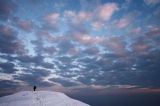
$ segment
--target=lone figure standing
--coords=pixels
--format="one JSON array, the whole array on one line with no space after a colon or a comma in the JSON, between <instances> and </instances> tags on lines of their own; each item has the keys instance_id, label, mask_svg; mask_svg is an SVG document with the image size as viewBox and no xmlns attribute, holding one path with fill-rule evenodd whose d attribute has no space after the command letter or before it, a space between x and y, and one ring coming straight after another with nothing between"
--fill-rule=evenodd
<instances>
[{"instance_id":1,"label":"lone figure standing","mask_svg":"<svg viewBox=\"0 0 160 106\"><path fill-rule=\"evenodd\" d=\"M34 92L36 90L36 86L34 86L33 88Z\"/></svg>"}]
</instances>

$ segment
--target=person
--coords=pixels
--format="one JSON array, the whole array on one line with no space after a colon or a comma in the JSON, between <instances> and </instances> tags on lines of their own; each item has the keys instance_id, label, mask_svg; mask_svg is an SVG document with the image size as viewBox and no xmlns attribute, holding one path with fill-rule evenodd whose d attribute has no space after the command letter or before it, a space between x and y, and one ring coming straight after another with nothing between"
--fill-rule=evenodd
<instances>
[{"instance_id":1,"label":"person","mask_svg":"<svg viewBox=\"0 0 160 106\"><path fill-rule=\"evenodd\" d=\"M36 90L36 86L34 86L33 88L34 92Z\"/></svg>"}]
</instances>

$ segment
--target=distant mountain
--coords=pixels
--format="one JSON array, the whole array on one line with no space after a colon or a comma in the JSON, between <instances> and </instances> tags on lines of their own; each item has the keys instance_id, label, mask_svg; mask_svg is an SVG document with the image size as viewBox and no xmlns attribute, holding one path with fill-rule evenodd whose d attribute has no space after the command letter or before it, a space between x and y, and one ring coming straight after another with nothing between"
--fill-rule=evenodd
<instances>
[{"instance_id":1,"label":"distant mountain","mask_svg":"<svg viewBox=\"0 0 160 106\"><path fill-rule=\"evenodd\" d=\"M89 106L89 105L84 103L77 100L75 100L69 97L64 94L59 92L43 91L34 91L36 92L30 91L22 91L24 92L20 92L12 95L6 96L0 98L0 106Z\"/></svg>"}]
</instances>

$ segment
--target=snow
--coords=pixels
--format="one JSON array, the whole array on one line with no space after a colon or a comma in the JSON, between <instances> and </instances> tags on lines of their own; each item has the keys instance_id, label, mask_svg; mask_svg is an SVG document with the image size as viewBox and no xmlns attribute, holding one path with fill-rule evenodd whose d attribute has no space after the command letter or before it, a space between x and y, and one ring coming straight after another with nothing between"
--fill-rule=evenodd
<instances>
[{"instance_id":1,"label":"snow","mask_svg":"<svg viewBox=\"0 0 160 106\"><path fill-rule=\"evenodd\" d=\"M64 94L59 92L43 91L34 91L36 92L30 91L22 91L24 92L20 92L12 95L6 96L0 98L0 106L89 106L89 105L84 103L77 100L75 100L69 97Z\"/></svg>"}]
</instances>

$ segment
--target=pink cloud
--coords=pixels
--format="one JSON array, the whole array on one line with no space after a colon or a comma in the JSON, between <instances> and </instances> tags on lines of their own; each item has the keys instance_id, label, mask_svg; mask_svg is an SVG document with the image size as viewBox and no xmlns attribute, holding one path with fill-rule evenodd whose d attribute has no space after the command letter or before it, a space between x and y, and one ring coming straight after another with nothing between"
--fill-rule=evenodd
<instances>
[{"instance_id":1,"label":"pink cloud","mask_svg":"<svg viewBox=\"0 0 160 106\"><path fill-rule=\"evenodd\" d=\"M127 16L122 17L120 20L117 21L116 26L119 28L124 28L128 26L130 22L130 18Z\"/></svg>"},{"instance_id":2,"label":"pink cloud","mask_svg":"<svg viewBox=\"0 0 160 106\"><path fill-rule=\"evenodd\" d=\"M77 24L78 24L82 23L91 19L91 15L93 15L89 12L81 11L80 12L70 11L65 11L64 16L69 19L72 23Z\"/></svg>"},{"instance_id":3,"label":"pink cloud","mask_svg":"<svg viewBox=\"0 0 160 106\"><path fill-rule=\"evenodd\" d=\"M121 39L123 38L117 37L111 37L107 39L106 38L103 42L103 45L110 49L111 50L116 54L119 55L125 55L126 53L125 46L125 42Z\"/></svg>"},{"instance_id":4,"label":"pink cloud","mask_svg":"<svg viewBox=\"0 0 160 106\"><path fill-rule=\"evenodd\" d=\"M37 36L41 36L43 39L49 41L47 42L52 42L56 40L56 38L52 35L50 34L46 31L39 31L38 33L37 31Z\"/></svg>"},{"instance_id":5,"label":"pink cloud","mask_svg":"<svg viewBox=\"0 0 160 106\"><path fill-rule=\"evenodd\" d=\"M88 44L86 45L90 44L94 44L97 43L97 44L103 41L105 39L103 37L93 36L89 35L89 34L75 33L73 36L73 38L77 41L82 44L86 44L84 45Z\"/></svg>"},{"instance_id":6,"label":"pink cloud","mask_svg":"<svg viewBox=\"0 0 160 106\"><path fill-rule=\"evenodd\" d=\"M86 21L90 21L93 23L91 23L93 27L97 28L95 29L100 29L103 25L102 26L102 21L108 21L110 19L114 12L118 10L118 8L117 4L113 3L107 3L98 7L92 12L81 11L77 12L69 10L70 11L65 11L64 16L64 17L68 17L66 18L70 19L71 22L75 24L80 24ZM96 20L98 21L95 21Z\"/></svg>"},{"instance_id":7,"label":"pink cloud","mask_svg":"<svg viewBox=\"0 0 160 106\"><path fill-rule=\"evenodd\" d=\"M136 11L132 11L134 12L131 12L123 16L118 20L115 22L116 27L119 28L126 28L128 25L134 23L134 22L136 19L140 14L140 12ZM131 22L132 22L133 23L131 23Z\"/></svg>"},{"instance_id":8,"label":"pink cloud","mask_svg":"<svg viewBox=\"0 0 160 106\"><path fill-rule=\"evenodd\" d=\"M82 12L84 11L80 12L79 11L78 18L81 22L82 21L90 19L91 15L91 13L87 12Z\"/></svg>"},{"instance_id":9,"label":"pink cloud","mask_svg":"<svg viewBox=\"0 0 160 106\"><path fill-rule=\"evenodd\" d=\"M65 18L66 17L75 17L76 15L77 14L73 11L70 10L66 11L64 13Z\"/></svg>"},{"instance_id":10,"label":"pink cloud","mask_svg":"<svg viewBox=\"0 0 160 106\"><path fill-rule=\"evenodd\" d=\"M72 38L76 41L83 45L95 45L93 44L103 45L105 48L110 50L114 53L118 55L126 55L127 51L125 48L125 44L124 40L119 37L111 37L109 38L105 37L93 36L88 34L76 33L75 33Z\"/></svg>"},{"instance_id":11,"label":"pink cloud","mask_svg":"<svg viewBox=\"0 0 160 106\"><path fill-rule=\"evenodd\" d=\"M160 28L154 27L152 27L148 30L151 30L147 32L146 35L151 36L153 36L160 35Z\"/></svg>"},{"instance_id":12,"label":"pink cloud","mask_svg":"<svg viewBox=\"0 0 160 106\"><path fill-rule=\"evenodd\" d=\"M139 34L141 32L141 28L139 27L135 28L134 28L130 30L130 33L133 34Z\"/></svg>"},{"instance_id":13,"label":"pink cloud","mask_svg":"<svg viewBox=\"0 0 160 106\"><path fill-rule=\"evenodd\" d=\"M94 12L86 11L79 11L79 12L68 10L64 12L64 16L67 20L69 22L74 25L78 25L82 24L87 21L90 22L91 22L91 26L92 26L94 30L100 30L105 25L103 21L108 21L114 13L114 12L118 10L118 7L116 3L107 3L103 5L101 5L95 8L96 9L92 11Z\"/></svg>"},{"instance_id":14,"label":"pink cloud","mask_svg":"<svg viewBox=\"0 0 160 106\"><path fill-rule=\"evenodd\" d=\"M135 53L140 54L145 54L143 55L148 54L148 50L149 50L151 46L149 44L142 41L138 41L132 44L132 49Z\"/></svg>"},{"instance_id":15,"label":"pink cloud","mask_svg":"<svg viewBox=\"0 0 160 106\"><path fill-rule=\"evenodd\" d=\"M136 45L134 46L134 50L138 53L146 54L149 47L147 46L149 45L142 44L138 44L140 45Z\"/></svg>"},{"instance_id":16,"label":"pink cloud","mask_svg":"<svg viewBox=\"0 0 160 106\"><path fill-rule=\"evenodd\" d=\"M59 13L50 13L52 14L47 14L49 15L45 16L45 18L44 18L47 23L54 25L59 21L60 17Z\"/></svg>"},{"instance_id":17,"label":"pink cloud","mask_svg":"<svg viewBox=\"0 0 160 106\"><path fill-rule=\"evenodd\" d=\"M12 30L9 26L3 26L5 27L1 28L0 32L4 34L2 35L8 36L8 37L12 35L13 31Z\"/></svg>"},{"instance_id":18,"label":"pink cloud","mask_svg":"<svg viewBox=\"0 0 160 106\"><path fill-rule=\"evenodd\" d=\"M97 31L103 28L104 27L104 23L103 23L99 21L96 21L91 23L93 28L93 29Z\"/></svg>"},{"instance_id":19,"label":"pink cloud","mask_svg":"<svg viewBox=\"0 0 160 106\"><path fill-rule=\"evenodd\" d=\"M59 24L61 20L60 15L59 13L58 13L55 12L51 13L47 15L44 17L44 21L45 21L42 28L48 30L52 31L56 32L54 31L59 31Z\"/></svg>"},{"instance_id":20,"label":"pink cloud","mask_svg":"<svg viewBox=\"0 0 160 106\"><path fill-rule=\"evenodd\" d=\"M93 41L92 37L86 34L82 35L76 35L75 38L76 40L83 44L92 44L93 42Z\"/></svg>"},{"instance_id":21,"label":"pink cloud","mask_svg":"<svg viewBox=\"0 0 160 106\"><path fill-rule=\"evenodd\" d=\"M19 27L24 30L24 31L29 32L33 30L33 23L30 21L19 21L18 23L18 27Z\"/></svg>"},{"instance_id":22,"label":"pink cloud","mask_svg":"<svg viewBox=\"0 0 160 106\"><path fill-rule=\"evenodd\" d=\"M72 48L68 50L68 54L73 55L71 56L78 55L80 51L78 51L80 50L76 48Z\"/></svg>"},{"instance_id":23,"label":"pink cloud","mask_svg":"<svg viewBox=\"0 0 160 106\"><path fill-rule=\"evenodd\" d=\"M103 21L108 21L110 19L114 12L118 10L118 8L117 4L113 3L109 3L105 4L97 8L95 15L99 15L97 16Z\"/></svg>"}]
</instances>

